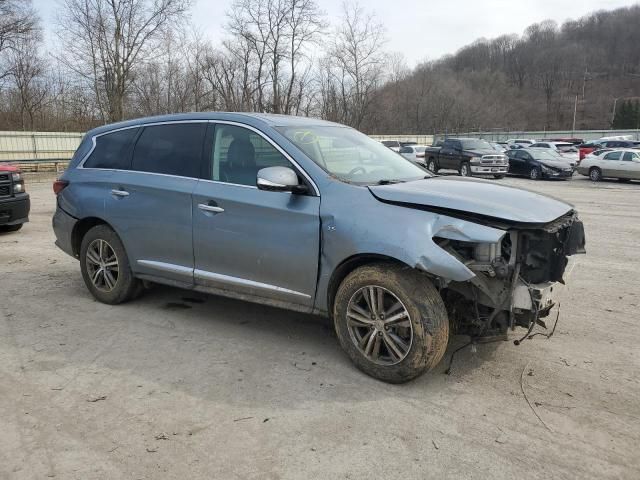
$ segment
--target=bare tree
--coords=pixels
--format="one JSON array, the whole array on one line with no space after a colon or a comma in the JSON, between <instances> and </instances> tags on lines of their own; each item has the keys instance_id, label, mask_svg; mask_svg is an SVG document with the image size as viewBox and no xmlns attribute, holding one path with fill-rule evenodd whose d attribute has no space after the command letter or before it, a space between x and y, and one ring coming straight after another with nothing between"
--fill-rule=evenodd
<instances>
[{"instance_id":1,"label":"bare tree","mask_svg":"<svg viewBox=\"0 0 640 480\"><path fill-rule=\"evenodd\" d=\"M62 13L59 18L60 29L59 36L65 50L65 55L60 57L69 68L90 82L102 117L104 121L118 121L123 119L125 110L125 98L132 84L135 70L151 52L151 46L157 39L163 28L167 28L180 19L190 5L189 0L62 0Z\"/></svg>"},{"instance_id":2,"label":"bare tree","mask_svg":"<svg viewBox=\"0 0 640 480\"><path fill-rule=\"evenodd\" d=\"M330 96L339 98L339 118L335 119L359 129L368 113L377 89L381 86L384 72L384 55L382 49L386 41L383 25L377 22L374 15L366 12L358 3L344 2L343 7L343 15L342 24L337 28L325 65L328 74L326 91ZM328 98L329 103L335 102L337 98Z\"/></svg>"},{"instance_id":3,"label":"bare tree","mask_svg":"<svg viewBox=\"0 0 640 480\"><path fill-rule=\"evenodd\" d=\"M42 107L48 95L48 90L44 74L45 70L45 63L38 53L38 48L40 40L35 34L17 41L15 47L9 53L9 74L16 91L18 100L21 125L23 130L34 128L34 116Z\"/></svg>"},{"instance_id":4,"label":"bare tree","mask_svg":"<svg viewBox=\"0 0 640 480\"><path fill-rule=\"evenodd\" d=\"M31 4L31 0L0 0L0 80L8 74L2 67L1 63L3 52L17 48L19 43L38 29L38 18Z\"/></svg>"},{"instance_id":5,"label":"bare tree","mask_svg":"<svg viewBox=\"0 0 640 480\"><path fill-rule=\"evenodd\" d=\"M289 114L297 111L300 104L300 85L305 85L311 61L308 56L309 47L315 44L326 25L324 17L315 0L235 0L228 15L227 31L231 36L229 42L238 45L242 49L249 48L249 57L255 77L258 110Z\"/></svg>"}]
</instances>

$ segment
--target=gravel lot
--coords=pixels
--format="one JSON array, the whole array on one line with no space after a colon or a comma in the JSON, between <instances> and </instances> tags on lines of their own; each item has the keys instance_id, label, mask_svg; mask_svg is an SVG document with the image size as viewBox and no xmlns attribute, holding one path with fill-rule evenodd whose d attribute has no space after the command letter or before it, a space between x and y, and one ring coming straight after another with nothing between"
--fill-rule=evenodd
<instances>
[{"instance_id":1,"label":"gravel lot","mask_svg":"<svg viewBox=\"0 0 640 480\"><path fill-rule=\"evenodd\" d=\"M32 196L31 222L19 232L0 236L0 478L102 479L106 478L223 479L515 478L640 479L640 320L640 254L640 184L591 183L582 177L568 182L533 182L511 178L499 181L545 192L576 204L587 227L587 254L573 271L555 336L549 340L539 336L518 346L506 341L461 351L449 376L443 374L446 365L408 385L394 386L380 383L355 370L339 347L326 319L158 286L136 302L112 308L94 301L82 283L78 263L55 248L50 223L55 204L50 182L27 184ZM466 339L454 339L448 353Z\"/></svg>"}]
</instances>

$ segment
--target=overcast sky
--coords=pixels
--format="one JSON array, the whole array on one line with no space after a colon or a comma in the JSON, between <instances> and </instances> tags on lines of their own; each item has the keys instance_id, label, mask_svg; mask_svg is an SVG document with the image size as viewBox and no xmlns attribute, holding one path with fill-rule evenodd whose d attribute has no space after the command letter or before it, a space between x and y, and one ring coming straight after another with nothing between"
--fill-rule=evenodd
<instances>
[{"instance_id":1,"label":"overcast sky","mask_svg":"<svg viewBox=\"0 0 640 480\"><path fill-rule=\"evenodd\" d=\"M373 12L386 27L389 51L402 52L411 66L425 59L435 59L445 54L453 53L461 47L481 37L490 38L509 33L521 33L528 25L547 19L552 19L560 23L567 19L579 17L599 9L611 9L638 3L630 0L410 0L360 0L361 5ZM229 7L233 0L193 0L194 6L192 13L193 22L215 42L222 37L222 26L225 21L224 13ZM51 44L53 38L51 25L55 22L56 0L32 0L41 15L46 32L47 43ZM317 0L332 24L339 22L341 11L342 0Z\"/></svg>"}]
</instances>

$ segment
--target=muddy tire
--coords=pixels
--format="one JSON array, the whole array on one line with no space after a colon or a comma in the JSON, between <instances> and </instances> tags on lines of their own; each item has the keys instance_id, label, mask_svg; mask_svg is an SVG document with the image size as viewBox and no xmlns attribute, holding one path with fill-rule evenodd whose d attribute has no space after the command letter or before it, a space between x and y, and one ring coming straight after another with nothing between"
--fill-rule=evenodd
<instances>
[{"instance_id":1,"label":"muddy tire","mask_svg":"<svg viewBox=\"0 0 640 480\"><path fill-rule=\"evenodd\" d=\"M593 182L597 182L602 180L602 171L597 167L592 167L589 171L589 177Z\"/></svg>"},{"instance_id":2,"label":"muddy tire","mask_svg":"<svg viewBox=\"0 0 640 480\"><path fill-rule=\"evenodd\" d=\"M122 303L134 299L142 293L143 289L142 282L134 277L130 267L129 260L124 247L118 235L107 225L99 225L90 229L82 239L80 251L80 263L82 276L86 286L93 296L100 302L113 305Z\"/></svg>"},{"instance_id":3,"label":"muddy tire","mask_svg":"<svg viewBox=\"0 0 640 480\"><path fill-rule=\"evenodd\" d=\"M427 276L411 268L389 263L381 263L361 267L353 271L344 279L337 292L333 307L334 326L340 343L357 368L377 379L391 383L403 383L411 380L435 367L445 354L449 337L449 322L442 298ZM373 304L374 308L366 308Z\"/></svg>"}]
</instances>

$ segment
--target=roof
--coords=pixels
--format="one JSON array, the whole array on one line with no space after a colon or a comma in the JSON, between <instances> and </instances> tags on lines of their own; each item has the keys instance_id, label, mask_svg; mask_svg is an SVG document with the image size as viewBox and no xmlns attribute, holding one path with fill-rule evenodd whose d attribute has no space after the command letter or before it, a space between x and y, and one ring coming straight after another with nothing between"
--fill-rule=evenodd
<instances>
[{"instance_id":1,"label":"roof","mask_svg":"<svg viewBox=\"0 0 640 480\"><path fill-rule=\"evenodd\" d=\"M88 132L88 135L92 136L116 129L152 123L197 120L215 120L236 121L255 126L259 124L272 127L283 126L337 126L344 127L344 125L311 117L262 113L244 112L192 112L186 113L172 114L139 118L110 124L98 127Z\"/></svg>"}]
</instances>

